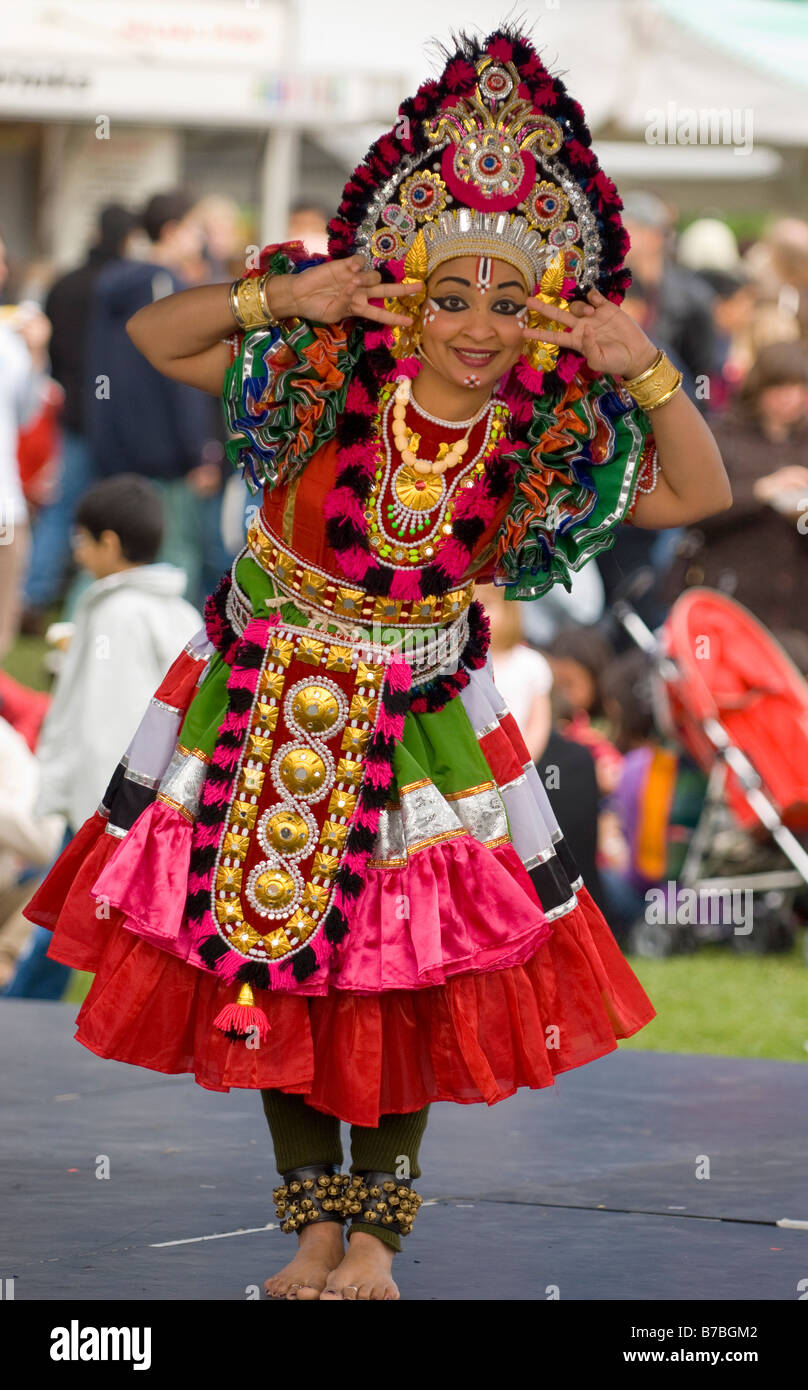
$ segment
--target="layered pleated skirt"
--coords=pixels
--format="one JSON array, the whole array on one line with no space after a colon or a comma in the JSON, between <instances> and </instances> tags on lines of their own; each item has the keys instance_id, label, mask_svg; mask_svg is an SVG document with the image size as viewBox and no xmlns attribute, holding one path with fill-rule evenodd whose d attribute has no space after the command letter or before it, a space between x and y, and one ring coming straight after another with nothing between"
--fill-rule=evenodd
<instances>
[{"instance_id":1,"label":"layered pleated skirt","mask_svg":"<svg viewBox=\"0 0 808 1390\"><path fill-rule=\"evenodd\" d=\"M187 913L195 816L226 720L231 667L203 629L178 656L148 707L98 809L75 836L25 910L30 919L53 930L51 957L96 976L77 1019L76 1039L95 1054L166 1073L191 1073L206 1089L275 1088L302 1095L311 1106L354 1124L374 1127L382 1114L412 1112L433 1101L494 1104L523 1087L548 1087L556 1075L606 1054L653 1019L655 1011L578 874L524 742L493 681L490 659L441 710L406 714L393 755L393 774L344 937L305 978L275 976L272 988L255 991L269 1026L258 1046L232 1040L213 1024L234 992L200 952ZM268 578L247 555L238 562L237 577L259 618L274 590ZM305 614L289 602L280 610L287 623L305 625Z\"/></svg>"}]
</instances>

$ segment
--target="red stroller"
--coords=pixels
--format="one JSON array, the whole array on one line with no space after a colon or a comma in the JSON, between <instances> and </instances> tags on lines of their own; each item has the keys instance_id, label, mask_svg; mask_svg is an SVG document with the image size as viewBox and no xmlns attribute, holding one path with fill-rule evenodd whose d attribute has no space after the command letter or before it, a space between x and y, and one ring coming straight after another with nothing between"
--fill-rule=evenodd
<instances>
[{"instance_id":1,"label":"red stroller","mask_svg":"<svg viewBox=\"0 0 808 1390\"><path fill-rule=\"evenodd\" d=\"M692 587L675 602L661 631L654 635L625 600L614 603L613 612L639 646L654 658L658 675L654 691L658 727L692 757L708 778L704 804L677 881L677 889L695 893L701 901L732 907L737 893L753 906L740 923L728 912L708 912L708 932L697 932L698 939L733 939L733 946L758 950L782 949L792 944L797 925L793 901L808 883L808 855L798 836L808 833L808 684L770 633L748 610L721 592ZM663 921L645 927L645 953L665 954L683 944L676 939L690 914L678 912L678 899Z\"/></svg>"}]
</instances>

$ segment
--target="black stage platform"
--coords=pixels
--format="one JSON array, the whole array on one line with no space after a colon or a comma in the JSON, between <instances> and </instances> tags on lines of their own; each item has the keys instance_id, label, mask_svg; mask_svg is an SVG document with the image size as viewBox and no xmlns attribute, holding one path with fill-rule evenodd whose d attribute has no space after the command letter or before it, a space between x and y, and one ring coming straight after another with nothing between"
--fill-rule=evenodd
<instances>
[{"instance_id":1,"label":"black stage platform","mask_svg":"<svg viewBox=\"0 0 808 1390\"><path fill-rule=\"evenodd\" d=\"M523 1091L495 1107L434 1104L421 1155L423 1208L395 1268L403 1298L410 1300L795 1300L808 1268L808 1229L777 1228L779 1218L808 1223L806 1070L801 1064L619 1050L537 1092ZM72 1040L75 1006L1 1000L0 1053L3 1059L2 1192L0 1207L0 1278L13 1277L16 1300L243 1300L289 1258L295 1243L277 1228L270 1194L277 1177L260 1101L252 1092L209 1093L188 1077L168 1077L96 1058ZM109 1158L109 1179L95 1177L99 1155Z\"/></svg>"}]
</instances>

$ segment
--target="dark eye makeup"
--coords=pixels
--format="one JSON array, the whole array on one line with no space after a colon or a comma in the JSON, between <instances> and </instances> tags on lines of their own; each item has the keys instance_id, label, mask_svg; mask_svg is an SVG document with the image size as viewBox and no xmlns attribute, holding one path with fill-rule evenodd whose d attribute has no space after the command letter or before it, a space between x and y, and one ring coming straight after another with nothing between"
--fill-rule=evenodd
<instances>
[{"instance_id":1,"label":"dark eye makeup","mask_svg":"<svg viewBox=\"0 0 808 1390\"><path fill-rule=\"evenodd\" d=\"M444 296L434 298L434 302L442 310L450 312L459 312L465 310L468 306L465 301L460 295L454 294L449 294Z\"/></svg>"},{"instance_id":2,"label":"dark eye makeup","mask_svg":"<svg viewBox=\"0 0 808 1390\"><path fill-rule=\"evenodd\" d=\"M457 294L449 294L441 297L434 296L434 303L442 310L449 312L462 312L469 307L464 298ZM497 300L492 306L492 311L508 316L513 316L518 313L523 306L506 297Z\"/></svg>"}]
</instances>

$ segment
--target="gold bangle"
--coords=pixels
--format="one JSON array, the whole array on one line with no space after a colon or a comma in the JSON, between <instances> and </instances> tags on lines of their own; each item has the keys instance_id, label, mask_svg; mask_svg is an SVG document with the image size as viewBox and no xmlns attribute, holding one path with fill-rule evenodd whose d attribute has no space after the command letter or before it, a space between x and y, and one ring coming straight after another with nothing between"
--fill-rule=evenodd
<instances>
[{"instance_id":1,"label":"gold bangle","mask_svg":"<svg viewBox=\"0 0 808 1390\"><path fill-rule=\"evenodd\" d=\"M274 277L273 272L267 270L261 277L259 283L261 305L267 316L267 322L276 326L279 322L277 316L270 310L267 292L269 283Z\"/></svg>"},{"instance_id":2,"label":"gold bangle","mask_svg":"<svg viewBox=\"0 0 808 1390\"><path fill-rule=\"evenodd\" d=\"M659 349L654 359L649 367L643 372L637 376L631 379L624 379L627 389L631 390L633 386L644 381L652 375L657 369L663 360L664 354L663 350Z\"/></svg>"},{"instance_id":3,"label":"gold bangle","mask_svg":"<svg viewBox=\"0 0 808 1390\"><path fill-rule=\"evenodd\" d=\"M670 401L682 385L682 373L677 370L661 349L655 359L651 366L635 378L624 380L625 388L634 398L638 406L645 411L650 411Z\"/></svg>"},{"instance_id":4,"label":"gold bangle","mask_svg":"<svg viewBox=\"0 0 808 1390\"><path fill-rule=\"evenodd\" d=\"M241 327L238 309L237 291L239 280L235 280L230 284L229 295L229 304L230 310L237 324Z\"/></svg>"},{"instance_id":5,"label":"gold bangle","mask_svg":"<svg viewBox=\"0 0 808 1390\"><path fill-rule=\"evenodd\" d=\"M246 276L236 280L231 284L229 298L231 312L242 331L247 332L257 328L275 325L278 321L269 311L264 291L266 284L271 277L271 272L267 271L259 277Z\"/></svg>"},{"instance_id":6,"label":"gold bangle","mask_svg":"<svg viewBox=\"0 0 808 1390\"><path fill-rule=\"evenodd\" d=\"M653 402L641 407L646 411L652 411L662 406L670 401L678 392L682 385L682 374L678 372L678 378L670 390Z\"/></svg>"}]
</instances>

